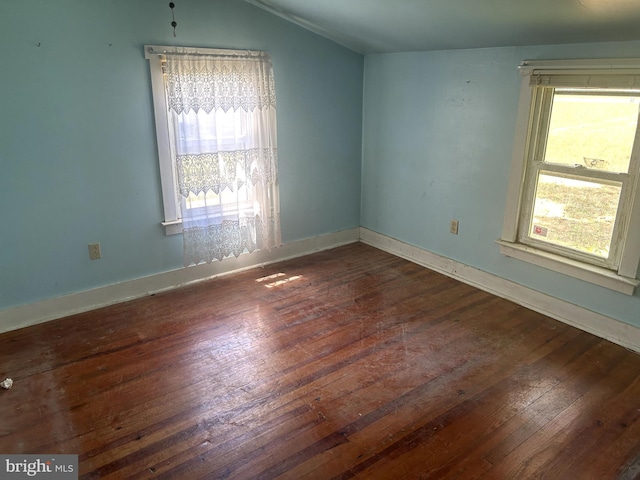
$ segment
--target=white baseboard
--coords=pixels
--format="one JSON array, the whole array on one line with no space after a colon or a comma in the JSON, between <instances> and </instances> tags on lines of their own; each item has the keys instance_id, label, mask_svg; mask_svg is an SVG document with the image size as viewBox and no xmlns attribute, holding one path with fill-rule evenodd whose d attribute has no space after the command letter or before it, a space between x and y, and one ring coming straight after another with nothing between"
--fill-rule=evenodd
<instances>
[{"instance_id":1,"label":"white baseboard","mask_svg":"<svg viewBox=\"0 0 640 480\"><path fill-rule=\"evenodd\" d=\"M286 244L271 251L259 251L236 258L229 258L222 261L174 270L119 283L14 307L0 311L0 333L33 325L70 315L176 288L190 284L293 258L359 241L360 228L346 230Z\"/></svg>"},{"instance_id":2,"label":"white baseboard","mask_svg":"<svg viewBox=\"0 0 640 480\"><path fill-rule=\"evenodd\" d=\"M360 241L448 276L456 279L550 317L640 353L640 329L631 325L537 291L467 265L361 227L360 232Z\"/></svg>"},{"instance_id":3,"label":"white baseboard","mask_svg":"<svg viewBox=\"0 0 640 480\"><path fill-rule=\"evenodd\" d=\"M269 264L360 241L448 276L605 339L640 353L640 329L620 321L531 289L486 272L364 228L355 228L330 234L290 243L269 252L261 251L235 258L171 271L41 301L0 311L0 333L41 323L58 318L133 299L159 292Z\"/></svg>"}]
</instances>

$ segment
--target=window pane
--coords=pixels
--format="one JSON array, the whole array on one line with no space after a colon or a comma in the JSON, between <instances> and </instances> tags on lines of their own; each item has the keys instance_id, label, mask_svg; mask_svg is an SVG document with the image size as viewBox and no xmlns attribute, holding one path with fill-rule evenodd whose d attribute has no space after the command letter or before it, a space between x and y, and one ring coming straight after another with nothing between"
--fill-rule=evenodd
<instances>
[{"instance_id":1,"label":"window pane","mask_svg":"<svg viewBox=\"0 0 640 480\"><path fill-rule=\"evenodd\" d=\"M556 89L554 96L544 162L571 165L580 165L592 169L627 173L638 119L638 111L640 104L640 96L592 94L580 94L580 90L564 91Z\"/></svg>"},{"instance_id":2,"label":"window pane","mask_svg":"<svg viewBox=\"0 0 640 480\"><path fill-rule=\"evenodd\" d=\"M185 200L187 209L201 208L207 206L215 206L220 204L219 195L215 194L211 189L206 194L202 191L198 196L191 193L189 195Z\"/></svg>"},{"instance_id":3,"label":"window pane","mask_svg":"<svg viewBox=\"0 0 640 480\"><path fill-rule=\"evenodd\" d=\"M528 235L534 239L565 247L604 258L608 258L621 189L621 185L607 185L591 181L560 177L552 174L540 173L535 194L533 216Z\"/></svg>"},{"instance_id":4,"label":"window pane","mask_svg":"<svg viewBox=\"0 0 640 480\"><path fill-rule=\"evenodd\" d=\"M183 112L179 114L172 112L174 122L177 127L176 148L178 154L213 152L225 150L235 150L247 148L247 124L254 121L252 112L246 112L242 109L238 110L231 109L226 112L219 110L208 113L202 110L198 111L190 110L188 114Z\"/></svg>"}]
</instances>

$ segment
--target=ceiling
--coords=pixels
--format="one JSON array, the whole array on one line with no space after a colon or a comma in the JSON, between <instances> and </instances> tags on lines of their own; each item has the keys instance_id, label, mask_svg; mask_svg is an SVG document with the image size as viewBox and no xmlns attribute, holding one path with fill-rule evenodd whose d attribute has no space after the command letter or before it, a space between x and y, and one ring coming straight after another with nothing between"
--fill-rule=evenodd
<instances>
[{"instance_id":1,"label":"ceiling","mask_svg":"<svg viewBox=\"0 0 640 480\"><path fill-rule=\"evenodd\" d=\"M244 0L363 54L472 48L632 40L640 39L640 0Z\"/></svg>"}]
</instances>

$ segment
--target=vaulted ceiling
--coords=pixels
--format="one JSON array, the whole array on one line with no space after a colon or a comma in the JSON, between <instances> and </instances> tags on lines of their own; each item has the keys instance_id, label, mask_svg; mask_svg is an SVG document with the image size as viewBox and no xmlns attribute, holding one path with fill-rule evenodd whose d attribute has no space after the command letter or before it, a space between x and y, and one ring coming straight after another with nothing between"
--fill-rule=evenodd
<instances>
[{"instance_id":1,"label":"vaulted ceiling","mask_svg":"<svg viewBox=\"0 0 640 480\"><path fill-rule=\"evenodd\" d=\"M364 54L406 51L420 51L488 47L635 40L640 39L640 0L245 0L251 3L359 52Z\"/></svg>"}]
</instances>

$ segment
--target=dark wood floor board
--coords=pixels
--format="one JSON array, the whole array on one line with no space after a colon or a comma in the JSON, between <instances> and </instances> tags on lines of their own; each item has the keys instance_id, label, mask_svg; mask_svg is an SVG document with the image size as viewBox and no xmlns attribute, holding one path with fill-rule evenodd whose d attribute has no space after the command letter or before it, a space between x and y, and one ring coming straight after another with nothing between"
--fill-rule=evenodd
<instances>
[{"instance_id":1,"label":"dark wood floor board","mask_svg":"<svg viewBox=\"0 0 640 480\"><path fill-rule=\"evenodd\" d=\"M583 407L588 411L592 405L583 405L583 399L587 398L591 389L601 381L603 375L608 375L615 368L626 353L622 348L601 341L597 346L586 354L597 353L599 364L592 362L574 362L570 374L551 391L532 404L531 408L526 410L527 422L486 457L490 462L496 464L494 475L506 478L526 478L534 472L543 472L549 475L547 464L565 448L569 448L567 439L574 439L581 432L569 429L576 418L584 412ZM523 462L521 456L523 451L527 451L527 460ZM601 394L598 401L603 402Z\"/></svg>"},{"instance_id":2,"label":"dark wood floor board","mask_svg":"<svg viewBox=\"0 0 640 480\"><path fill-rule=\"evenodd\" d=\"M223 420L217 418L213 413L182 431L173 432L169 435L159 435L150 439L139 449L124 457L116 456L114 460L101 468L96 478L104 478L108 472L116 478L129 477L150 468L159 475L169 472L174 478L179 475L196 475L197 466L205 460L214 458L217 466L214 470L209 462L206 470L210 473L222 469L226 463L236 462L236 469L243 466L237 459L245 449L263 450L280 436L286 437L298 432L302 424L310 424L309 420L314 418L308 406L297 404L278 404L271 402L268 409L264 408L264 418L260 418L260 423L247 422L246 418ZM188 434L192 445L185 444L179 440L182 434ZM168 448L176 443L181 444L181 448Z\"/></svg>"},{"instance_id":3,"label":"dark wood floor board","mask_svg":"<svg viewBox=\"0 0 640 480\"><path fill-rule=\"evenodd\" d=\"M214 376L222 376L231 371L228 367L234 367L234 364L220 366L219 362L202 355L200 346L196 344L189 350L192 360L196 359L202 367L193 375L185 376L182 368L188 368L184 358L180 360L169 354L164 356L152 350L141 356L134 355L128 365L129 371L114 370L114 375L107 379L95 393L91 382L84 381L76 383L69 382L70 376L65 374L63 384L69 384L78 390L74 392L69 387L48 395L45 389L40 389L34 397L41 405L30 402L17 408L26 410L25 415L20 418L21 422L34 416L38 410L53 405L70 405L74 412L84 407L96 419L108 416L113 403L109 402L100 403L98 407L90 404L90 398L98 394L104 399L118 399L118 408L125 410L158 395L158 391L171 391L190 387L194 382ZM244 379L255 373L255 365L248 365L246 361L236 366L236 371L246 368ZM157 361L164 358L165 362L158 365ZM106 357L104 365L109 365L109 358ZM36 417L35 427L38 428L39 421ZM86 394L81 393L83 388L87 390ZM144 365L144 369L139 368L140 363ZM54 410L49 414L57 414Z\"/></svg>"},{"instance_id":4,"label":"dark wood floor board","mask_svg":"<svg viewBox=\"0 0 640 480\"><path fill-rule=\"evenodd\" d=\"M640 425L638 411L638 407L627 413L627 420L634 420L624 430L622 434L609 444L602 445L599 454L591 459L591 461L583 466L584 470L600 475L600 478L609 478L629 480L638 478L640 461L640 446L638 440L640 437Z\"/></svg>"},{"instance_id":5,"label":"dark wood floor board","mask_svg":"<svg viewBox=\"0 0 640 480\"><path fill-rule=\"evenodd\" d=\"M280 399L279 395L274 395L266 392L265 396L254 388L246 388L242 386L233 386L233 395L219 396L205 403L198 400L201 392L195 392L194 397L191 401L194 407L175 418L180 424L167 423L167 432L176 429L181 423L188 424L195 418L204 417L201 421L215 426L219 430L223 430L227 426L233 427L245 423L245 415L249 410L252 416L261 413L261 418L266 417L273 412L277 411L278 405L276 404ZM220 434L226 436L230 432L219 431ZM229 383L224 383L225 388L229 388ZM217 387L212 386L215 392ZM144 432L150 434L154 432ZM154 439L149 437L150 441Z\"/></svg>"},{"instance_id":6,"label":"dark wood floor board","mask_svg":"<svg viewBox=\"0 0 640 480\"><path fill-rule=\"evenodd\" d=\"M457 397L457 401L450 403L442 402L440 410L418 418L418 428L412 429L408 435L402 436L372 457L367 459L351 470L351 475L362 474L366 477L376 470L380 468L381 464L396 465L405 465L409 463L406 459L415 455L419 468L426 472L447 461L447 457L451 452L448 448L446 456L441 448L435 448L439 456L430 460L423 455L418 449L426 448L432 444L439 445L441 441L441 433L446 432L457 419L475 411L478 406L478 395L482 394L483 389L492 387L492 381L497 382L501 380L500 371L491 371L491 365L482 365L482 368L474 369L472 381L467 382L463 377L452 383L460 390L448 392L444 390L442 395L443 399L451 400ZM393 471L394 467L390 466L381 471ZM479 371L485 373L484 377L477 375ZM431 407L435 403L433 399L429 403Z\"/></svg>"},{"instance_id":7,"label":"dark wood floor board","mask_svg":"<svg viewBox=\"0 0 640 480\"><path fill-rule=\"evenodd\" d=\"M299 422L290 428L285 428L284 422L278 422L278 433L271 432L270 438L262 439L254 437L264 429L263 419L254 419L259 425L252 430L253 437L245 438L235 451L229 451L225 454L218 449L211 449L202 456L215 458L216 462L221 468L211 473L205 465L203 470L194 469L185 464L182 469L171 470L171 474L176 475L187 471L195 477L209 471L214 477L224 471L240 475L243 470L250 469L254 471L260 467L252 465L252 460L256 459L258 465L264 462L255 452L266 449L261 440L272 442L282 436L287 438L289 442L275 442L275 447L270 450L269 457L272 462L277 462L279 455L286 456L289 450L286 445L290 442L300 449L318 437L315 431L320 423L328 421L322 412L316 412L311 405L304 404L305 417L299 417ZM281 450L279 445L285 446Z\"/></svg>"},{"instance_id":8,"label":"dark wood floor board","mask_svg":"<svg viewBox=\"0 0 640 480\"><path fill-rule=\"evenodd\" d=\"M626 384L630 369L637 368L634 359L625 356L622 361L599 380L595 382L588 392L570 407L578 414L565 430L572 433L563 439L565 445L561 452L550 460L547 469L559 476L586 475L588 471L593 471L592 467L585 468L595 458L601 454L602 446L610 444L620 437L630 424L634 423L639 415L637 398L640 398L640 383L637 379L630 384ZM583 441L578 445L570 441L573 435L580 437ZM559 440L554 438L555 443Z\"/></svg>"},{"instance_id":9,"label":"dark wood floor board","mask_svg":"<svg viewBox=\"0 0 640 480\"><path fill-rule=\"evenodd\" d=\"M594 380L593 387L566 408L557 416L542 426L536 433L535 441L532 436L517 447L526 450L530 456L527 460L527 464L522 466L523 470L518 471L514 478L527 478L533 472L540 475L543 471L548 478L583 478L580 476L576 477L576 472L586 473L577 467L567 471L566 467L583 453L589 452L588 448L591 441L588 424L598 425L598 421L592 412L601 404L603 398L615 398L615 389L624 390L624 384L614 377L619 366L614 364L613 368L600 379ZM534 452L535 447L541 444L540 440L548 437L548 441L544 442L544 448L538 453ZM499 477L507 475L504 471L493 471L493 475ZM582 438L580 443L573 442L573 438ZM599 454L596 447L590 454ZM506 462L500 462L502 466Z\"/></svg>"},{"instance_id":10,"label":"dark wood floor board","mask_svg":"<svg viewBox=\"0 0 640 480\"><path fill-rule=\"evenodd\" d=\"M578 334L574 329L568 329L552 340L544 339L540 348L536 348L539 362L533 364L511 357L504 358L511 367L501 369L495 373L497 383L487 383L486 379L477 377L468 377L463 385L470 391L465 391L466 400L469 404L466 414L459 415L433 439L434 451L438 451L437 444L444 443L448 446L446 455L440 455L437 461L424 468L435 478L465 473L464 478L477 463L487 469L490 463L481 457L515 429L504 431L504 425L513 417L527 409L532 403L557 385L557 380L550 375L552 367L543 357L558 349L564 349L566 343ZM477 385L487 386L474 394L473 388Z\"/></svg>"},{"instance_id":11,"label":"dark wood floor board","mask_svg":"<svg viewBox=\"0 0 640 480\"><path fill-rule=\"evenodd\" d=\"M638 400L640 396L640 380L638 376L629 383L616 384L616 377L630 379L628 369L638 369L632 358L625 358L608 377L609 381L595 386L592 392L592 407L585 406L580 422L576 427L581 429L578 433L583 440L580 450L572 443L566 450L573 450L573 455L562 455L560 460L565 459L561 468L556 469L560 473L589 472L604 478L610 478L632 462L640 453L640 446L636 440L640 437L640 433L637 429L637 423L640 416L640 406ZM601 461L612 456L618 458L618 468L610 469L617 462ZM601 396L605 401L598 402L598 386L601 391ZM603 465L607 465L603 470Z\"/></svg>"},{"instance_id":12,"label":"dark wood floor board","mask_svg":"<svg viewBox=\"0 0 640 480\"><path fill-rule=\"evenodd\" d=\"M581 374L574 369L581 368L581 364L577 360L573 371L569 363L566 371L551 371L548 378L551 388L544 391L542 396L535 392L535 399L527 405L527 409L512 417L495 432L494 439L500 439L499 443L486 453L485 458L492 463L498 463L529 439L537 434L541 427L554 420L562 411L570 406L583 392L580 388L576 386L571 377L572 374Z\"/></svg>"},{"instance_id":13,"label":"dark wood floor board","mask_svg":"<svg viewBox=\"0 0 640 480\"><path fill-rule=\"evenodd\" d=\"M275 478L290 479L367 478L583 478L616 479L640 456L640 356L549 318L364 244L352 244L0 335L0 365L15 382L13 389L0 392L3 412L10 412L0 428L0 451L15 453L78 453L82 479L161 478Z\"/></svg>"},{"instance_id":14,"label":"dark wood floor board","mask_svg":"<svg viewBox=\"0 0 640 480\"><path fill-rule=\"evenodd\" d=\"M320 412L318 412L322 414L323 418L327 419L333 413L334 415L339 416L339 411L340 407L335 401L329 400L331 405L333 405L332 412L330 414L327 410L326 416ZM348 380L349 385L361 385L365 383L371 379L360 379L354 378ZM370 359L371 363L378 365L386 363L375 359ZM267 478L274 472L272 471L264 473ZM323 375L321 379L324 379L331 376L329 375ZM380 350L374 350L374 354L383 352ZM350 407L356 408L358 405L351 404ZM331 385L332 389L336 390L336 385ZM369 395L370 398L376 398L376 395ZM282 461L279 466L281 469L283 466ZM301 442L297 440L296 444L300 444ZM380 343L378 340L375 344L376 345ZM336 358L336 355L334 353L333 358ZM395 364L398 362L389 362ZM356 372L360 371L360 369L357 369ZM366 411L366 409L364 408L361 410ZM410 372L410 369L406 370ZM362 370L365 372L366 374L366 370ZM376 381L380 381L377 378ZM298 454L297 457L301 457ZM190 472L193 474L196 472ZM374 381L370 383L375 383ZM334 426L330 428L335 428ZM341 397L345 398L346 396ZM244 465L244 461L242 464ZM273 451L272 454L273 457Z\"/></svg>"},{"instance_id":15,"label":"dark wood floor board","mask_svg":"<svg viewBox=\"0 0 640 480\"><path fill-rule=\"evenodd\" d=\"M389 419L392 423L402 423L403 416L398 411L407 406L411 410L423 410L423 415L428 418L432 415L428 408L438 404L437 397L440 396L445 399L442 403L442 408L446 408L447 401L450 401L451 393L455 396L457 392L451 392L442 394L437 392L443 390L434 385L429 392L424 391L415 396L426 401L423 406L417 399L413 399L402 402L402 406L387 404L377 412L379 417L376 422L368 421L368 423L360 432L360 427L351 426L342 428L341 431L348 433L350 440L350 444L357 443L359 435L364 439L370 438L383 440L382 442L363 448L356 452L351 452L353 456L363 457L362 451L373 450L377 447L385 446L393 435L388 435L388 432L384 431L386 427L379 428L385 419ZM407 425L406 429L402 429L404 433L398 436L402 442L402 436L412 431L414 427ZM330 405L336 405L336 400L328 399ZM368 398L379 398L374 394L364 396ZM450 381L449 383L459 385L460 381ZM451 371L460 372L461 368L451 369ZM427 394L432 392L436 395L432 398ZM458 395L465 392L457 391ZM368 412L367 417L372 416ZM469 356L473 353L468 352ZM492 375L491 371L487 374ZM363 411L368 410L364 407Z\"/></svg>"},{"instance_id":16,"label":"dark wood floor board","mask_svg":"<svg viewBox=\"0 0 640 480\"><path fill-rule=\"evenodd\" d=\"M131 398L131 402L135 404L136 398L136 392L139 389L129 389L126 384L125 386L116 383L114 388L122 388L124 394L128 393ZM164 387L172 388L174 381L181 380L178 377L174 378L170 381L163 385L163 379L160 375L158 378L153 380L158 382L162 388L161 387L160 391L166 391ZM154 391L152 385L148 385L146 390L141 391ZM166 370L166 377L171 377L172 373L171 374L172 370ZM188 383L183 386L186 392L190 386ZM222 370L222 372L228 372L231 370L225 369L227 370ZM108 409L110 404L103 405ZM120 408L124 405L119 405Z\"/></svg>"},{"instance_id":17,"label":"dark wood floor board","mask_svg":"<svg viewBox=\"0 0 640 480\"><path fill-rule=\"evenodd\" d=\"M472 386L474 384L478 384L482 385L483 383L483 379L480 379L476 378L472 383L471 381ZM469 392L464 392L467 393L471 393ZM449 430L445 430L443 431L447 431ZM442 459L439 460L442 461Z\"/></svg>"},{"instance_id":18,"label":"dark wood floor board","mask_svg":"<svg viewBox=\"0 0 640 480\"><path fill-rule=\"evenodd\" d=\"M489 383L488 388L477 393L464 391L465 401L450 409L439 417L439 422L432 428L435 434L416 443L416 448L406 452L397 458L394 463L405 467L415 465L415 469L429 472L432 476L437 477L450 474L456 470L465 458L472 458L477 463L484 463L486 468L489 462L481 462L477 451L473 456L474 447L486 437L490 437L497 426L510 418L518 412L527 408L527 403L505 404L505 397L508 392L524 388L509 377L493 385ZM545 390L536 384L537 393L541 395ZM375 468L366 475L375 478ZM529 393L529 402L536 398ZM430 456L424 453L431 452ZM389 457L385 455L385 460Z\"/></svg>"},{"instance_id":19,"label":"dark wood floor board","mask_svg":"<svg viewBox=\"0 0 640 480\"><path fill-rule=\"evenodd\" d=\"M337 375L339 380L344 380L344 374L334 372L328 375L324 375L318 379L328 384L333 390L337 389L336 384L338 382L331 379L331 375ZM355 378L348 379L349 388L353 388L352 385L358 385L362 382L370 382L369 378L363 378L361 379ZM323 411L318 411L318 415L326 422L332 416L327 410L326 415L321 412ZM319 387L312 384L307 385L303 383L301 387L291 393L297 393L300 389L313 388L317 389ZM338 405L334 405L333 411L340 411L340 406ZM365 377L369 377L372 374L369 372L365 372ZM301 444L300 439L294 443L297 445Z\"/></svg>"},{"instance_id":20,"label":"dark wood floor board","mask_svg":"<svg viewBox=\"0 0 640 480\"><path fill-rule=\"evenodd\" d=\"M261 404L265 404L265 410L267 406L266 403L270 399L266 397L259 399L260 404L257 404L254 397L261 394L255 388L248 384L246 389L241 388L236 391L245 391L247 398L243 399L234 409L226 410L230 407L223 402L216 402L215 405L207 405L211 408L215 407L218 418L229 418L229 422L236 424L243 422L243 415L247 410L251 410L252 414L267 413L274 407L270 404L268 405L269 409L265 412L261 412L260 405ZM191 416L196 412L190 412ZM281 396L278 393L278 398ZM199 407L204 405L198 405Z\"/></svg>"}]
</instances>

